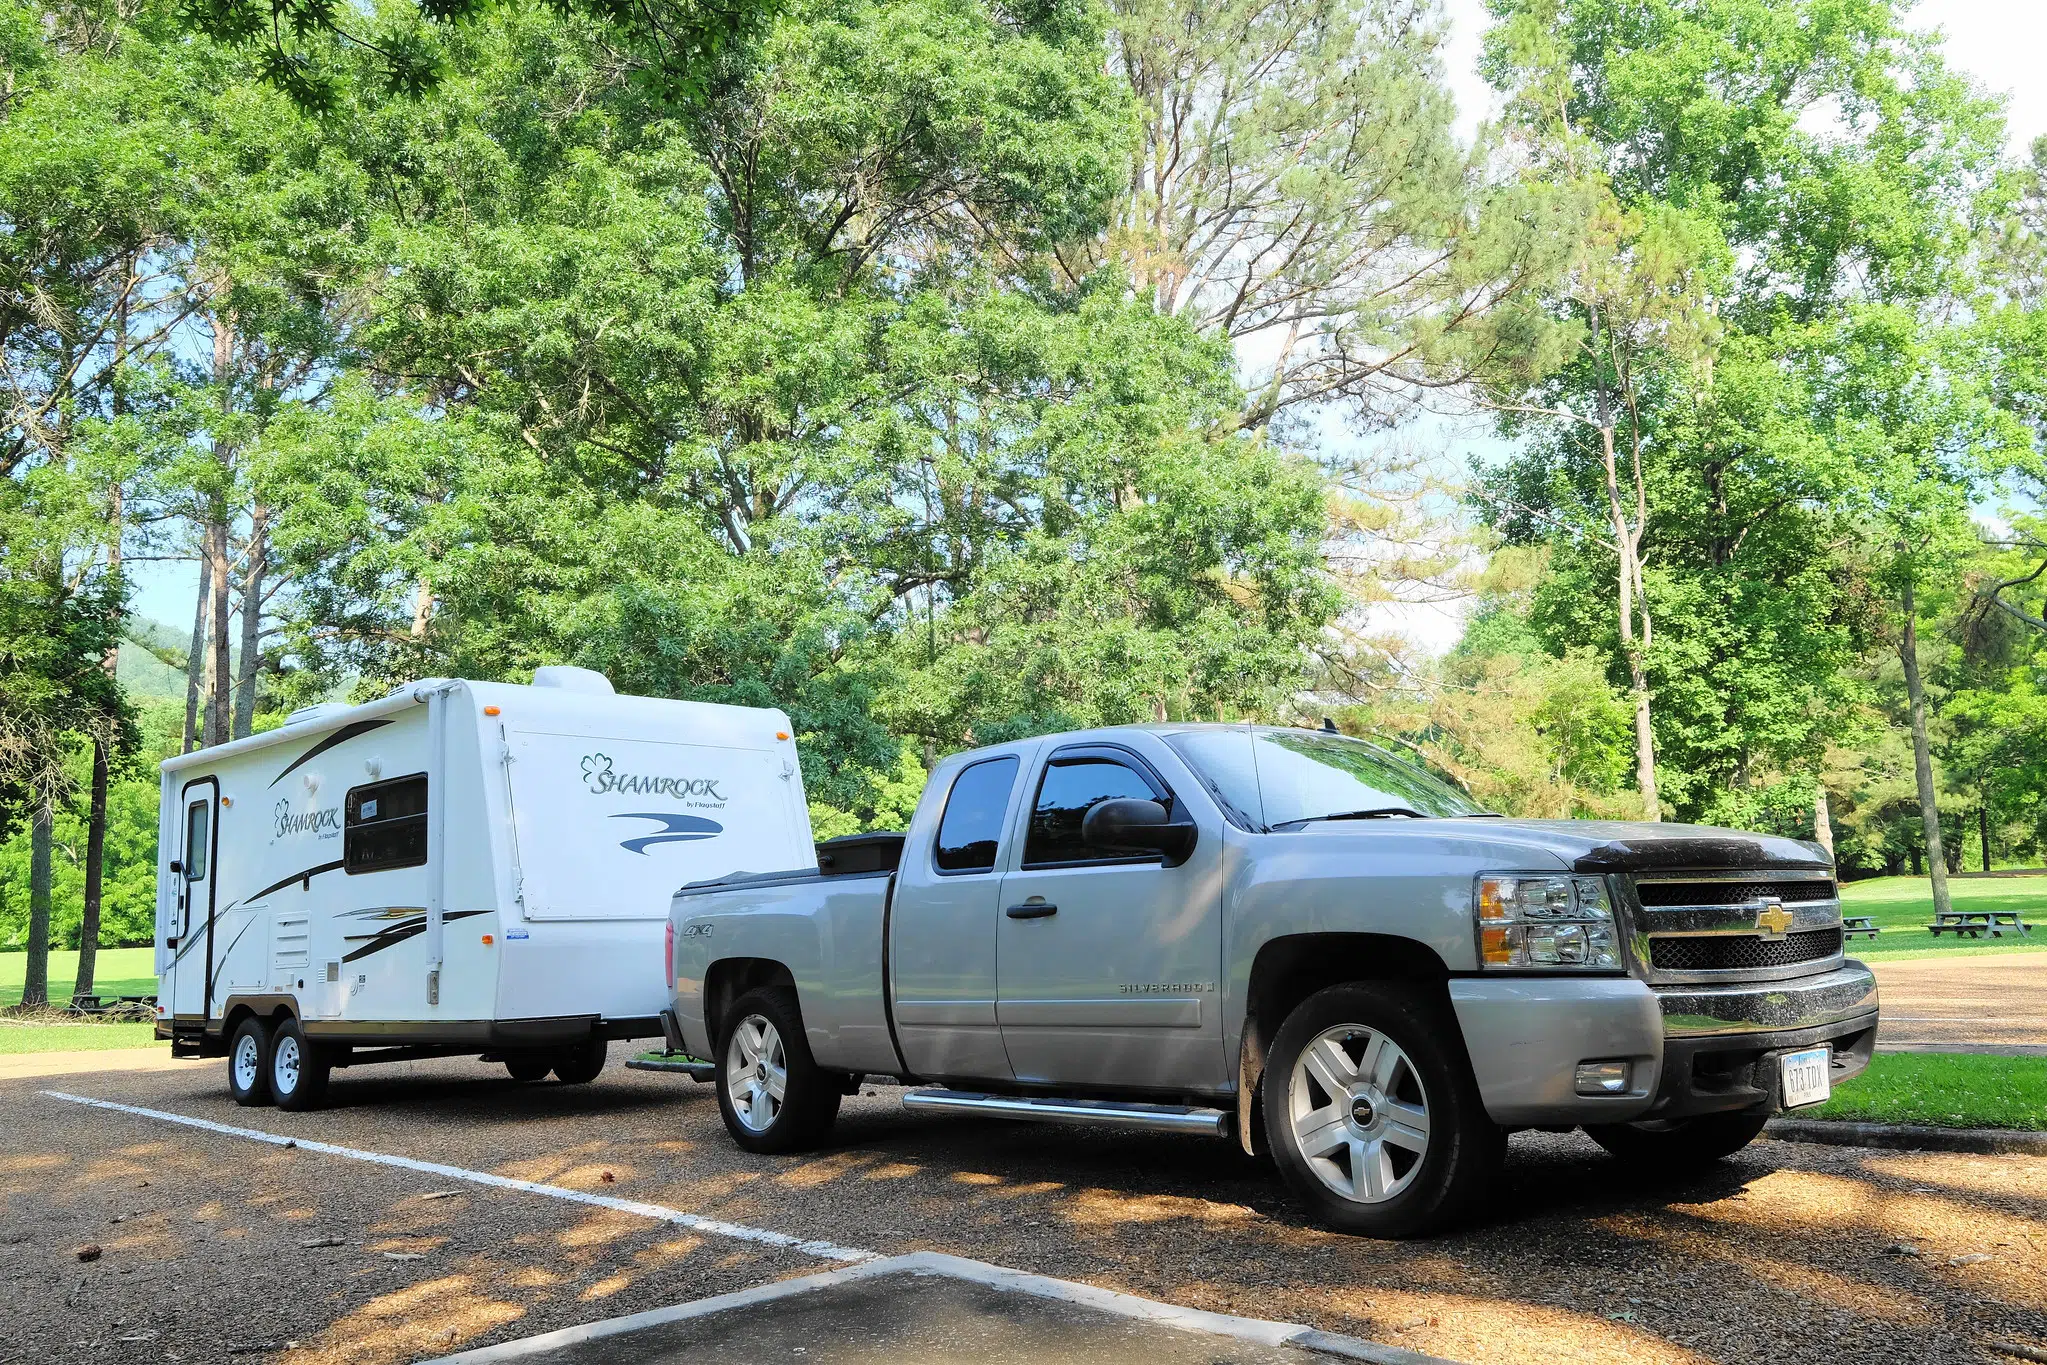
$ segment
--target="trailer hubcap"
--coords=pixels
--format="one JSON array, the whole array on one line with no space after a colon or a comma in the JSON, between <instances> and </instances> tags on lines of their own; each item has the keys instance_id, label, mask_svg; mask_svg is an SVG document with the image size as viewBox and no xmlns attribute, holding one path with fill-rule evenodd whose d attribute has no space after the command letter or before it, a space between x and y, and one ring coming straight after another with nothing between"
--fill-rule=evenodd
<instances>
[{"instance_id":1,"label":"trailer hubcap","mask_svg":"<svg viewBox=\"0 0 2047 1365\"><path fill-rule=\"evenodd\" d=\"M726 1093L735 1117L750 1131L763 1132L772 1126L784 1102L787 1076L784 1043L775 1025L762 1015L748 1015L735 1028L728 1043L725 1071Z\"/></svg>"},{"instance_id":2,"label":"trailer hubcap","mask_svg":"<svg viewBox=\"0 0 2047 1365\"><path fill-rule=\"evenodd\" d=\"M1359 1203L1380 1203L1396 1197L1413 1183L1428 1149L1431 1128L1428 1097L1411 1059L1389 1036L1362 1025L1340 1025L1321 1032L1302 1052L1294 1067L1289 1086L1289 1130L1297 1150L1315 1176L1339 1196Z\"/></svg>"},{"instance_id":3,"label":"trailer hubcap","mask_svg":"<svg viewBox=\"0 0 2047 1365\"><path fill-rule=\"evenodd\" d=\"M273 1072L273 1088L280 1095L294 1094L300 1079L301 1061L299 1044L295 1037L286 1034L277 1040L274 1051Z\"/></svg>"},{"instance_id":4,"label":"trailer hubcap","mask_svg":"<svg viewBox=\"0 0 2047 1365\"><path fill-rule=\"evenodd\" d=\"M254 1088L259 1074L259 1045L254 1035L245 1033L236 1041L233 1059L234 1080L238 1090L246 1092Z\"/></svg>"}]
</instances>

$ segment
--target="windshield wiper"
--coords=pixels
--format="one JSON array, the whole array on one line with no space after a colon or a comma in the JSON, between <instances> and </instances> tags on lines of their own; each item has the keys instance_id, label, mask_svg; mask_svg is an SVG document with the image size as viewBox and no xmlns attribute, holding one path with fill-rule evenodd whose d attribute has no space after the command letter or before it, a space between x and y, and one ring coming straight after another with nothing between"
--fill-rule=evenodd
<instances>
[{"instance_id":1,"label":"windshield wiper","mask_svg":"<svg viewBox=\"0 0 2047 1365\"><path fill-rule=\"evenodd\" d=\"M1408 807L1388 806L1304 817L1282 822L1272 827L1278 829L1304 825L1308 823L1400 817L1415 818L1432 818Z\"/></svg>"}]
</instances>

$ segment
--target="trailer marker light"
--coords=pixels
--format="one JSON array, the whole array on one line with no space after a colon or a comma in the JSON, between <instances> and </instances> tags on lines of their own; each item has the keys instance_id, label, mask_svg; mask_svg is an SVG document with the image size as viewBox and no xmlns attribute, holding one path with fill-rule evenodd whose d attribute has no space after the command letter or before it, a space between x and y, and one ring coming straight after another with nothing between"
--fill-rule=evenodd
<instances>
[{"instance_id":1,"label":"trailer marker light","mask_svg":"<svg viewBox=\"0 0 2047 1365\"><path fill-rule=\"evenodd\" d=\"M495 705L486 705L483 709L484 715L494 717L500 715L500 708Z\"/></svg>"},{"instance_id":2,"label":"trailer marker light","mask_svg":"<svg viewBox=\"0 0 2047 1365\"><path fill-rule=\"evenodd\" d=\"M481 936L481 941L484 946L491 946L494 942L494 937L490 934L485 934Z\"/></svg>"},{"instance_id":3,"label":"trailer marker light","mask_svg":"<svg viewBox=\"0 0 2047 1365\"><path fill-rule=\"evenodd\" d=\"M225 808L229 808L233 806L233 801L231 797L222 796L221 801L221 805Z\"/></svg>"},{"instance_id":4,"label":"trailer marker light","mask_svg":"<svg viewBox=\"0 0 2047 1365\"><path fill-rule=\"evenodd\" d=\"M779 741L787 741L792 737L788 731L778 731L775 738Z\"/></svg>"}]
</instances>

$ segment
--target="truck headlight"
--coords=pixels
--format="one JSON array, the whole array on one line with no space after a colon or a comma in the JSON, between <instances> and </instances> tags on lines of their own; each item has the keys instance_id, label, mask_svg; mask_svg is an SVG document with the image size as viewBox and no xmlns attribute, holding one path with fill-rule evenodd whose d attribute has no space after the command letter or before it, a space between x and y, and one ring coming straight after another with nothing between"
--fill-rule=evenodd
<instances>
[{"instance_id":1,"label":"truck headlight","mask_svg":"<svg viewBox=\"0 0 2047 1365\"><path fill-rule=\"evenodd\" d=\"M1620 967L1612 904L1605 880L1601 877L1546 874L1488 874L1478 878L1476 900L1480 963L1484 968L1614 970Z\"/></svg>"}]
</instances>

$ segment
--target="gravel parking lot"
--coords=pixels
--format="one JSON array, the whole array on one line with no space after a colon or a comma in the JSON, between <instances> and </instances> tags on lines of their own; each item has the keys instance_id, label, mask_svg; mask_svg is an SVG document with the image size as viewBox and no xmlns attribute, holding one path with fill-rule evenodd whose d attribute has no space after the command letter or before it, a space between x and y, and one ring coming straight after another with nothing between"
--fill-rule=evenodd
<instances>
[{"instance_id":1,"label":"gravel parking lot","mask_svg":"<svg viewBox=\"0 0 2047 1365\"><path fill-rule=\"evenodd\" d=\"M10 1312L0 1362L398 1362L817 1271L831 1264L807 1252L533 1194L203 1131L47 1098L53 1088L285 1135L655 1204L731 1223L878 1252L942 1251L1214 1311L1299 1322L1466 1361L1975 1361L2012 1342L2047 1350L2047 1159L1877 1152L1763 1141L1703 1180L1632 1183L1579 1135L1522 1134L1513 1141L1508 1183L1485 1225L1434 1241L1395 1244L1332 1236L1305 1226L1269 1170L1211 1141L906 1114L888 1088L848 1101L833 1151L783 1160L748 1156L726 1140L708 1086L612 1068L593 1087L520 1086L475 1061L444 1061L337 1072L331 1110L307 1115L235 1108L222 1094L222 1062L0 1081L0 1278Z\"/></svg>"}]
</instances>

